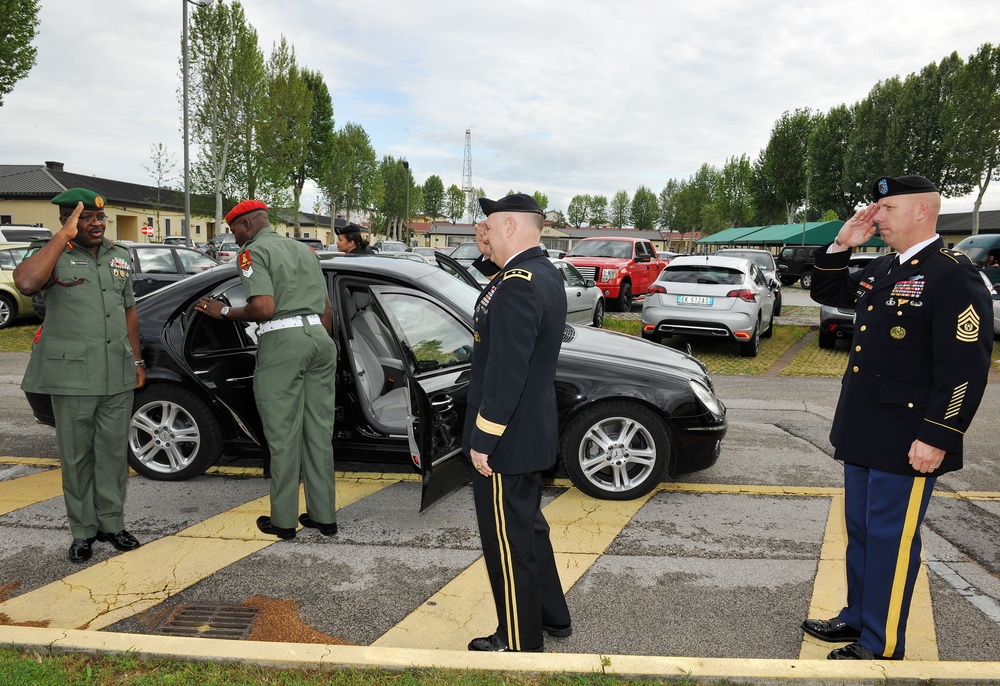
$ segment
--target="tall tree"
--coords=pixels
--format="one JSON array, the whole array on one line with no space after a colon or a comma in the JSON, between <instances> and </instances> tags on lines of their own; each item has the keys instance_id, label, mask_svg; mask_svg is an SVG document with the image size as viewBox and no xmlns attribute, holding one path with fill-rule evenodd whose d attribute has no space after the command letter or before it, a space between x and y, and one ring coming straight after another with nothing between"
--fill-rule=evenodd
<instances>
[{"instance_id":1,"label":"tall tree","mask_svg":"<svg viewBox=\"0 0 1000 686\"><path fill-rule=\"evenodd\" d=\"M548 196L540 191L536 190L533 194L532 198L533 197L539 205L543 213L545 212L548 206Z\"/></svg>"},{"instance_id":2,"label":"tall tree","mask_svg":"<svg viewBox=\"0 0 1000 686\"><path fill-rule=\"evenodd\" d=\"M845 155L843 174L845 186L850 197L858 204L869 202L871 198L871 183L886 167L886 141L889 137L889 128L902 86L898 76L876 83L864 100L854 105L854 124Z\"/></svg>"},{"instance_id":3,"label":"tall tree","mask_svg":"<svg viewBox=\"0 0 1000 686\"><path fill-rule=\"evenodd\" d=\"M15 83L25 77L36 63L37 48L31 43L37 34L38 18L38 0L0 0L0 15L3 19L0 29L0 106L3 106L4 96L12 91Z\"/></svg>"},{"instance_id":4,"label":"tall tree","mask_svg":"<svg viewBox=\"0 0 1000 686\"><path fill-rule=\"evenodd\" d=\"M447 197L445 205L445 214L453 224L463 217L465 213L465 193L456 184L452 184L447 191Z\"/></svg>"},{"instance_id":5,"label":"tall tree","mask_svg":"<svg viewBox=\"0 0 1000 686\"><path fill-rule=\"evenodd\" d=\"M313 106L313 99L308 86L297 64L294 50L283 35L274 47L266 68L266 97L260 124L261 133L258 141L267 161L271 179L280 186L292 188L292 210L294 217L294 236L300 236L299 216L301 192L310 145L310 117Z\"/></svg>"},{"instance_id":6,"label":"tall tree","mask_svg":"<svg viewBox=\"0 0 1000 686\"><path fill-rule=\"evenodd\" d=\"M228 183L232 189L232 181L227 178L231 151L241 113L233 106L237 96L249 85L244 81L252 76L254 61L257 57L256 37L250 40L251 29L248 24L241 4L235 0L229 6L224 2L196 8L192 14L189 40L191 129L192 140L198 145L199 153L197 178L202 180L202 190L215 196L215 227L222 227L223 195Z\"/></svg>"},{"instance_id":7,"label":"tall tree","mask_svg":"<svg viewBox=\"0 0 1000 686\"><path fill-rule=\"evenodd\" d=\"M748 155L744 154L739 157L732 157L728 159L718 175L714 195L714 204L722 223L728 225L724 228L747 226L752 218L754 213L751 193L753 171Z\"/></svg>"},{"instance_id":8,"label":"tall tree","mask_svg":"<svg viewBox=\"0 0 1000 686\"><path fill-rule=\"evenodd\" d=\"M603 195L594 195L590 196L585 196L588 198L587 209L589 218L587 220L589 226L596 227L604 226L608 221L608 198Z\"/></svg>"},{"instance_id":9,"label":"tall tree","mask_svg":"<svg viewBox=\"0 0 1000 686\"><path fill-rule=\"evenodd\" d=\"M149 167L143 162L144 168L155 182L155 196L146 200L152 205L154 213L154 238L155 242L161 242L163 236L160 223L162 210L165 204L164 191L168 191L174 179L173 173L176 166L176 157L169 152L165 145L161 143L151 146L150 152L151 154ZM169 192L171 199L177 196L175 192Z\"/></svg>"},{"instance_id":10,"label":"tall tree","mask_svg":"<svg viewBox=\"0 0 1000 686\"><path fill-rule=\"evenodd\" d=\"M860 200L853 185L845 182L844 168L846 151L854 128L854 120L853 109L842 104L832 108L825 114L818 115L814 129L810 135L807 166L813 176L810 191L810 202L814 207L833 210L837 216L846 221L854 213L854 208Z\"/></svg>"},{"instance_id":11,"label":"tall tree","mask_svg":"<svg viewBox=\"0 0 1000 686\"><path fill-rule=\"evenodd\" d=\"M262 199L273 205L278 192L266 174L266 164L258 140L260 121L264 104L265 92L261 85L265 80L265 60L258 43L258 34L252 26L247 25L245 31L240 31L234 38L234 54L242 57L235 61L238 70L233 76L230 106L235 118L235 133L225 183L229 195L242 198Z\"/></svg>"},{"instance_id":12,"label":"tall tree","mask_svg":"<svg viewBox=\"0 0 1000 686\"><path fill-rule=\"evenodd\" d=\"M445 204L445 189L442 179L436 175L430 175L423 185L423 210L432 220L442 216Z\"/></svg>"},{"instance_id":13,"label":"tall tree","mask_svg":"<svg viewBox=\"0 0 1000 686\"><path fill-rule=\"evenodd\" d=\"M658 211L657 226L662 229L673 229L676 224L676 195L680 185L676 179L670 179L660 193L658 197ZM669 246L669 237L668 239L668 248Z\"/></svg>"},{"instance_id":14,"label":"tall tree","mask_svg":"<svg viewBox=\"0 0 1000 686\"><path fill-rule=\"evenodd\" d=\"M406 211L406 193L412 178L409 171L404 165L402 160L398 160L392 156L385 155L379 164L378 171L382 187L381 202L377 209L380 215L384 218L386 235L396 240L400 240L404 238L401 231Z\"/></svg>"},{"instance_id":15,"label":"tall tree","mask_svg":"<svg viewBox=\"0 0 1000 686\"><path fill-rule=\"evenodd\" d=\"M808 138L814 126L814 117L809 109L799 109L792 113L786 111L773 127L769 141L764 151L763 164L760 171L765 175L778 200L783 204L787 223L792 223L795 211L803 202L805 197L807 168L806 166Z\"/></svg>"},{"instance_id":16,"label":"tall tree","mask_svg":"<svg viewBox=\"0 0 1000 686\"><path fill-rule=\"evenodd\" d=\"M658 213L658 206L656 194L646 186L640 185L633 197L630 210L630 218L633 226L637 229L648 230L652 230L656 221Z\"/></svg>"},{"instance_id":17,"label":"tall tree","mask_svg":"<svg viewBox=\"0 0 1000 686\"><path fill-rule=\"evenodd\" d=\"M378 183L378 166L376 153L365 130L359 124L347 123L336 135L335 155L325 188L325 193L330 203L330 216L334 217L339 209L343 209L345 218L351 220L351 212L373 208L375 204L375 194Z\"/></svg>"},{"instance_id":18,"label":"tall tree","mask_svg":"<svg viewBox=\"0 0 1000 686\"><path fill-rule=\"evenodd\" d=\"M304 183L308 178L321 187L329 176L335 156L336 142L333 105L329 91L321 73L302 68L300 74L311 97L312 105L308 120L308 136L304 160L292 173L294 205L298 208ZM298 212L296 212L296 236L299 231Z\"/></svg>"},{"instance_id":19,"label":"tall tree","mask_svg":"<svg viewBox=\"0 0 1000 686\"><path fill-rule=\"evenodd\" d=\"M630 199L626 190L619 190L611 197L609 212L609 219L613 227L620 228L625 226L629 216L630 204Z\"/></svg>"},{"instance_id":20,"label":"tall tree","mask_svg":"<svg viewBox=\"0 0 1000 686\"><path fill-rule=\"evenodd\" d=\"M711 165L704 163L699 169L688 181L681 183L675 195L677 228L681 230L705 230L702 208L713 203L715 190L718 184L718 171Z\"/></svg>"},{"instance_id":21,"label":"tall tree","mask_svg":"<svg viewBox=\"0 0 1000 686\"><path fill-rule=\"evenodd\" d=\"M480 205L478 199L486 196L485 190L481 188L474 188L470 194L467 209L467 211L473 224L477 223L484 216Z\"/></svg>"},{"instance_id":22,"label":"tall tree","mask_svg":"<svg viewBox=\"0 0 1000 686\"><path fill-rule=\"evenodd\" d=\"M589 196L581 194L573 196L568 206L567 213L567 222L578 229L587 219L588 205Z\"/></svg>"},{"instance_id":23,"label":"tall tree","mask_svg":"<svg viewBox=\"0 0 1000 686\"><path fill-rule=\"evenodd\" d=\"M976 54L971 55L955 77L954 89L943 111L947 131L945 146L949 153L949 161L955 170L957 189L963 182L967 189L976 188L977 196L974 203L972 234L979 232L979 212L983 197L991 181L1000 179L1000 48L988 43L981 46Z\"/></svg>"}]
</instances>

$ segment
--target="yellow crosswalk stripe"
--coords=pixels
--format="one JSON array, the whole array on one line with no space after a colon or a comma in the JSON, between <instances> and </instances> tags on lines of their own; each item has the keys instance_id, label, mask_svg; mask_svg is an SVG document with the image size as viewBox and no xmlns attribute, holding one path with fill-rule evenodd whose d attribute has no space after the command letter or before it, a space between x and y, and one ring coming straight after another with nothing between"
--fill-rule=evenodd
<instances>
[{"instance_id":1,"label":"yellow crosswalk stripe","mask_svg":"<svg viewBox=\"0 0 1000 686\"><path fill-rule=\"evenodd\" d=\"M846 532L843 494L832 497L811 600L807 617L819 619L828 619L837 616L846 602L847 589L846 574L846 554L847 536ZM906 631L906 660L935 661L939 660L933 613L926 565L922 559L915 586ZM837 646L804 634L799 659L825 659L828 653Z\"/></svg>"},{"instance_id":2,"label":"yellow crosswalk stripe","mask_svg":"<svg viewBox=\"0 0 1000 686\"><path fill-rule=\"evenodd\" d=\"M9 623L40 623L49 627L80 629L101 629L157 605L180 591L238 561L277 542L276 538L262 534L256 528L255 517L269 513L269 497L263 497L229 510L172 535L149 542L129 553L117 555L55 582L0 603L0 614L6 615ZM337 508L347 506L394 483L398 480L359 477L337 479ZM300 486L300 511L304 511L304 494Z\"/></svg>"},{"instance_id":3,"label":"yellow crosswalk stripe","mask_svg":"<svg viewBox=\"0 0 1000 686\"><path fill-rule=\"evenodd\" d=\"M496 628L496 614L484 560L480 558L395 626L371 644L382 647L464 650L472 637L491 634ZM596 561L653 494L629 501L596 500L572 488L556 498L542 510L551 528L551 539L564 592L568 591Z\"/></svg>"},{"instance_id":4,"label":"yellow crosswalk stripe","mask_svg":"<svg viewBox=\"0 0 1000 686\"><path fill-rule=\"evenodd\" d=\"M58 469L49 469L44 471L7 480L0 481L0 515L6 514L19 509L53 498L62 496L62 472Z\"/></svg>"}]
</instances>

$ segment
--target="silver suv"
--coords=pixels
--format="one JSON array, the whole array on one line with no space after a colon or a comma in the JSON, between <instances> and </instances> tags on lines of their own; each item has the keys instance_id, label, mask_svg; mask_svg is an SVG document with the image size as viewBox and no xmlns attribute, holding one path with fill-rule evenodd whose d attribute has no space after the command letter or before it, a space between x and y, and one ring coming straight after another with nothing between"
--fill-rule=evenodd
<instances>
[{"instance_id":1,"label":"silver suv","mask_svg":"<svg viewBox=\"0 0 1000 686\"><path fill-rule=\"evenodd\" d=\"M780 316L782 303L781 286L779 281L777 268L774 257L770 251L763 249L733 248L719 249L716 254L725 256L738 257L751 260L758 266L765 277L769 287L774 294L774 316Z\"/></svg>"},{"instance_id":2,"label":"silver suv","mask_svg":"<svg viewBox=\"0 0 1000 686\"><path fill-rule=\"evenodd\" d=\"M837 339L843 339L849 342L853 336L855 312L853 308L839 308L823 305L820 309L820 326L818 336L818 346L823 349L835 349ZM881 254L872 253L856 253L849 258L848 269L850 274L863 269L872 261Z\"/></svg>"}]
</instances>

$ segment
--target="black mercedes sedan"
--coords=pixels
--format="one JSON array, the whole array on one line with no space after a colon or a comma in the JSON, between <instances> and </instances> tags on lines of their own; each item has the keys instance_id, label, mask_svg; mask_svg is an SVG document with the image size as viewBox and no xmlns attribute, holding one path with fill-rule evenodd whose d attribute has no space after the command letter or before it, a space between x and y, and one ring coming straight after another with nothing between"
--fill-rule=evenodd
<instances>
[{"instance_id":1,"label":"black mercedes sedan","mask_svg":"<svg viewBox=\"0 0 1000 686\"><path fill-rule=\"evenodd\" d=\"M335 455L338 460L412 463L424 476L423 508L469 477L461 445L473 339L472 312L479 290L443 267L380 257L339 256L321 261L334 313L334 335L339 352L336 398ZM567 324L556 377L562 462L574 485L592 496L607 499L632 499L651 491L661 480L712 466L718 457L727 426L725 406L716 398L707 368L694 357L623 334ZM211 319L194 313L195 301L206 295L237 307L247 300L236 265L224 264L170 285L138 300L137 309L147 376L146 387L136 392L129 439L129 466L150 479L181 480L199 475L224 456L245 456L249 450L267 459L266 445L252 388L257 338L255 323ZM53 424L49 396L27 394L36 418Z\"/></svg>"}]
</instances>

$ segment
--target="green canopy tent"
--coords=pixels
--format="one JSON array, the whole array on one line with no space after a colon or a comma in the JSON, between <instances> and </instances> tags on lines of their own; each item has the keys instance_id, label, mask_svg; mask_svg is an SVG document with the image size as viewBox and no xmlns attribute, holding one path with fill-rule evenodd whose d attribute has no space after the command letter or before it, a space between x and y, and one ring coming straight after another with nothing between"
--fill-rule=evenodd
<instances>
[{"instance_id":1,"label":"green canopy tent","mask_svg":"<svg viewBox=\"0 0 1000 686\"><path fill-rule=\"evenodd\" d=\"M810 222L803 224L772 225L760 227L743 227L728 229L699 240L698 243L720 246L763 247L802 245L822 245L833 241L844 222L839 220L820 222ZM881 248L885 245L881 238L874 237L862 247L871 248Z\"/></svg>"}]
</instances>

